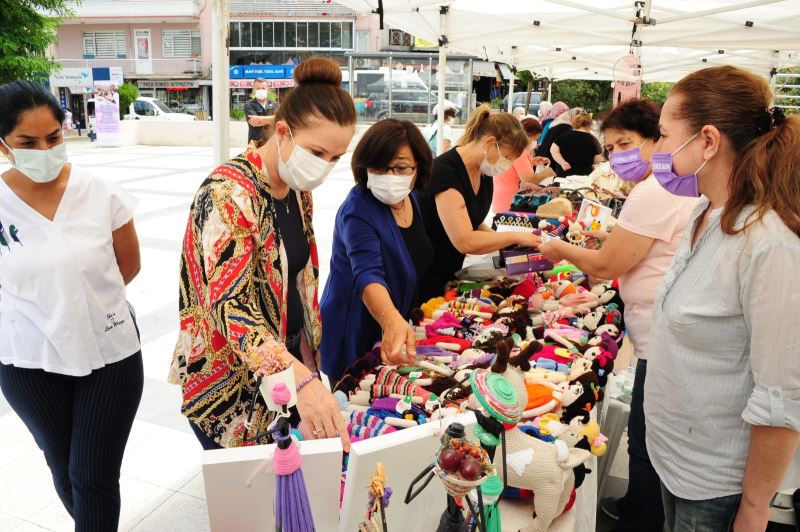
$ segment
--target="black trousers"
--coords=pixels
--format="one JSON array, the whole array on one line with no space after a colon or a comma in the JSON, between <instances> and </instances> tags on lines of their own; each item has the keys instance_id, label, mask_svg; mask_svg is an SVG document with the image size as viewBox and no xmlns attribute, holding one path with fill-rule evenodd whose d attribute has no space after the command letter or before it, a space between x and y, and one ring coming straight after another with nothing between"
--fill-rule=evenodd
<instances>
[{"instance_id":1,"label":"black trousers","mask_svg":"<svg viewBox=\"0 0 800 532\"><path fill-rule=\"evenodd\" d=\"M664 524L664 513L660 480L650 461L645 439L646 428L643 404L647 365L647 360L639 360L636 367L634 387L632 392L631 405L628 428L629 480L627 493L619 502L620 521L613 531L662 532Z\"/></svg>"},{"instance_id":2,"label":"black trousers","mask_svg":"<svg viewBox=\"0 0 800 532\"><path fill-rule=\"evenodd\" d=\"M0 389L11 406L27 426L44 455L52 474L56 490L67 511L75 519L75 532L113 532L117 530L120 512L120 469L125 448L143 390L143 369L142 356L139 352L123 360L106 366L82 377L74 377L0 364Z\"/></svg>"}]
</instances>

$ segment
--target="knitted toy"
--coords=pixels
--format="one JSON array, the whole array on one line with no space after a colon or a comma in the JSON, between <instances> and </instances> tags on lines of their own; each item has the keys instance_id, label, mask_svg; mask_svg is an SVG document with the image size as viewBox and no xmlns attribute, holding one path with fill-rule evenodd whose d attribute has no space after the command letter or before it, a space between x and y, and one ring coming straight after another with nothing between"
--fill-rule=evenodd
<instances>
[{"instance_id":1,"label":"knitted toy","mask_svg":"<svg viewBox=\"0 0 800 532\"><path fill-rule=\"evenodd\" d=\"M522 532L542 532L548 529L555 518L559 516L569 502L575 482L574 468L582 464L591 456L586 450L571 448L564 442L547 443L522 432L516 425L504 432L504 443L502 449L495 452L493 461L498 475L508 486L533 490L536 503L535 515L530 524L522 528ZM510 407L509 401L515 396L526 399L524 389L521 368L509 364L508 351L498 345L498 362L492 367L494 387L480 388L473 385L473 391L479 403L484 404L500 403L508 407L501 412L489 409L490 417L479 411L475 413L481 428L497 440L503 435L502 426L498 426L497 420L508 419L504 414L518 410ZM504 375L515 375L519 387L514 386ZM524 364L526 354L515 360ZM504 374L493 372L503 370Z\"/></svg>"},{"instance_id":2,"label":"knitted toy","mask_svg":"<svg viewBox=\"0 0 800 532\"><path fill-rule=\"evenodd\" d=\"M594 372L588 372L570 381L567 389L564 393L562 403L563 408L562 415L562 422L569 423L575 418L579 418L584 424L589 422L591 410L597 402L603 400L603 391L599 384L597 376Z\"/></svg>"}]
</instances>

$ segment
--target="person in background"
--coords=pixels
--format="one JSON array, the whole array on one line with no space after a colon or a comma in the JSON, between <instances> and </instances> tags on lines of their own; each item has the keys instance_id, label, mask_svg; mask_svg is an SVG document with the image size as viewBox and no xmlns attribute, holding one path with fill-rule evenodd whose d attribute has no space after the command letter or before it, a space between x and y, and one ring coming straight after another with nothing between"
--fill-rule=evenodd
<instances>
[{"instance_id":1,"label":"person in background","mask_svg":"<svg viewBox=\"0 0 800 532\"><path fill-rule=\"evenodd\" d=\"M513 109L513 113L512 113L514 117L521 121L525 118L526 114L526 110L522 107L517 107Z\"/></svg>"},{"instance_id":2,"label":"person in background","mask_svg":"<svg viewBox=\"0 0 800 532\"><path fill-rule=\"evenodd\" d=\"M506 171L494 177L494 189L492 203L492 210L495 214L510 210L514 195L520 190L520 182L531 183L533 193L555 193L558 187L548 188L539 186L539 182L553 175L548 167L537 173L535 168L540 165L549 165L549 159L533 156L533 147L536 143L541 133L542 127L535 118L524 118L521 123L529 139L530 144Z\"/></svg>"},{"instance_id":3,"label":"person in background","mask_svg":"<svg viewBox=\"0 0 800 532\"><path fill-rule=\"evenodd\" d=\"M569 260L589 275L603 279L619 279L621 296L625 304L625 324L637 358L628 425L629 483L624 498L604 498L600 504L601 510L611 518L619 521L613 530L617 532L660 532L663 527L663 509L659 479L650 461L645 439L646 431L643 403L648 361L651 357L651 326L653 306L660 283L671 264L692 210L697 203L696 199L676 197L665 190L652 175L650 164L653 148L660 138L659 127L660 108L650 100L629 100L613 109L603 122L602 127L612 169L624 182L636 184L622 208L617 225L611 233L590 232L589 249L584 249L559 241L542 244L541 250L550 260ZM597 249L597 241L602 242L602 247Z\"/></svg>"},{"instance_id":4,"label":"person in background","mask_svg":"<svg viewBox=\"0 0 800 532\"><path fill-rule=\"evenodd\" d=\"M570 109L564 102L559 101L549 105L549 110L544 114L540 120L543 129L540 140L543 140L547 138L549 130L552 125L554 120ZM539 154L541 155L541 150L539 150Z\"/></svg>"},{"instance_id":5,"label":"person in background","mask_svg":"<svg viewBox=\"0 0 800 532\"><path fill-rule=\"evenodd\" d=\"M65 108L64 113L65 119L64 117L63 127L64 133L70 133L73 129L73 115L69 108Z\"/></svg>"},{"instance_id":6,"label":"person in background","mask_svg":"<svg viewBox=\"0 0 800 532\"><path fill-rule=\"evenodd\" d=\"M430 178L432 157L419 128L410 122L388 119L374 124L364 135L353 153L351 164L356 183L337 213L329 277L321 301L323 328L321 350L323 371L334 384L340 379L345 368L360 356L371 350L376 342L381 342L381 355L384 362L391 365L414 362L415 338L408 321L417 295L417 281L433 260L433 247L426 234L418 204L417 191L422 190Z\"/></svg>"},{"instance_id":7,"label":"person in background","mask_svg":"<svg viewBox=\"0 0 800 532\"><path fill-rule=\"evenodd\" d=\"M257 78L253 83L253 98L248 101L244 106L244 111L248 125L248 143L255 141L259 142L267 140L268 136L268 128L274 124L276 112L278 108L278 104L269 99L269 93L266 80L262 78Z\"/></svg>"},{"instance_id":8,"label":"person in background","mask_svg":"<svg viewBox=\"0 0 800 532\"><path fill-rule=\"evenodd\" d=\"M75 531L110 531L118 529L120 512L120 469L126 445L143 390L143 361L134 315L126 301L126 287L140 271L140 250L133 219L136 200L109 177L97 178L80 167L69 163L62 128L65 116L53 95L36 82L16 81L0 86L0 150L13 165L0 179L0 389L13 410L21 418L45 456L58 497L74 521ZM14 483L19 479L5 477L4 483Z\"/></svg>"},{"instance_id":9,"label":"person in background","mask_svg":"<svg viewBox=\"0 0 800 532\"><path fill-rule=\"evenodd\" d=\"M451 148L453 139L452 126L455 122L456 115L458 114L458 108L452 103L445 99L444 110L444 122L442 139L444 143L443 150L445 152ZM427 126L422 133L433 154L437 154L438 140L438 127L439 123L438 116L439 109L438 104L433 108L432 113L436 118L431 124Z\"/></svg>"},{"instance_id":10,"label":"person in background","mask_svg":"<svg viewBox=\"0 0 800 532\"><path fill-rule=\"evenodd\" d=\"M434 262L420 280L420 302L443 295L448 284L455 278L455 273L462 268L466 254L484 254L514 245L533 247L540 243L540 237L527 233L497 233L484 223L490 210L493 194L493 177L503 173L529 147L530 140L520 122L509 113L493 113L487 104L476 109L466 125L460 145L436 158L433 164L432 179L422 196L421 208L427 234L434 246Z\"/></svg>"},{"instance_id":11,"label":"person in background","mask_svg":"<svg viewBox=\"0 0 800 532\"><path fill-rule=\"evenodd\" d=\"M317 295L319 269L312 220L312 190L321 184L345 151L355 132L356 112L351 96L341 88L341 68L329 59L313 58L304 61L294 70L295 88L287 95L275 118L275 134L258 148L253 142L244 153L214 170L200 186L190 210L181 258L179 311L180 329L168 381L183 387L182 413L204 449L243 446L249 438L264 434L274 416L269 412L256 384L254 352L266 350L292 366L298 388L297 409L305 439L341 437L345 448L350 448L346 427L334 397L318 377L317 369L321 327Z\"/></svg>"},{"instance_id":12,"label":"person in background","mask_svg":"<svg viewBox=\"0 0 800 532\"><path fill-rule=\"evenodd\" d=\"M561 135L572 130L572 122L574 118L580 114L586 113L582 108L576 107L565 111L561 113L548 124L549 128L541 137L537 151L537 155L550 159L552 168L557 176L563 171L558 164L553 158L551 150L553 142ZM558 102L554 107L553 112L558 108Z\"/></svg>"},{"instance_id":13,"label":"person in background","mask_svg":"<svg viewBox=\"0 0 800 532\"><path fill-rule=\"evenodd\" d=\"M652 354L644 398L649 456L662 482L666 532L692 529L710 531L764 531L770 516L770 501L785 478L791 488L797 488L798 476L785 477L800 441L800 328L793 310L800 307L797 271L800 258L800 116L784 117L781 108L769 107L774 97L765 78L730 65L700 70L686 76L671 89L660 116L661 137L652 156L653 173L662 186L676 195L701 199L691 215L686 232L655 303L652 327Z\"/></svg>"},{"instance_id":14,"label":"person in background","mask_svg":"<svg viewBox=\"0 0 800 532\"><path fill-rule=\"evenodd\" d=\"M539 107L537 111L537 118L542 126L546 116L553 107L553 103L547 100L545 100L540 102Z\"/></svg>"},{"instance_id":15,"label":"person in background","mask_svg":"<svg viewBox=\"0 0 800 532\"><path fill-rule=\"evenodd\" d=\"M561 170L556 173L560 177L572 175L579 175L583 176L591 174L594 165L603 161L602 148L596 137L590 133L592 125L592 117L588 114L584 113L576 116L572 122L572 129L558 136L551 145L552 158Z\"/></svg>"}]
</instances>

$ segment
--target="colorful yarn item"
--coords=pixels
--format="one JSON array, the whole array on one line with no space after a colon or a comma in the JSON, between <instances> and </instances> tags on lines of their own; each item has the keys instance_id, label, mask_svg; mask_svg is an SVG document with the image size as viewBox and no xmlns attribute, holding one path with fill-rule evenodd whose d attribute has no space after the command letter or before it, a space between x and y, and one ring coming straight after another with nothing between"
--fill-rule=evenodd
<instances>
[{"instance_id":1,"label":"colorful yarn item","mask_svg":"<svg viewBox=\"0 0 800 532\"><path fill-rule=\"evenodd\" d=\"M470 377L471 388L476 398L492 417L507 423L516 423L521 419L523 405L521 405L516 391L510 381L502 375L486 370L474 370Z\"/></svg>"},{"instance_id":2,"label":"colorful yarn item","mask_svg":"<svg viewBox=\"0 0 800 532\"><path fill-rule=\"evenodd\" d=\"M297 445L291 444L286 449L276 448L273 460L273 466L274 470L277 475L289 475L300 469L302 465L302 456Z\"/></svg>"},{"instance_id":3,"label":"colorful yarn item","mask_svg":"<svg viewBox=\"0 0 800 532\"><path fill-rule=\"evenodd\" d=\"M285 383L279 382L274 385L271 391L271 397L273 402L278 405L283 406L287 405L291 398L291 394L288 388Z\"/></svg>"},{"instance_id":4,"label":"colorful yarn item","mask_svg":"<svg viewBox=\"0 0 800 532\"><path fill-rule=\"evenodd\" d=\"M273 465L276 475L275 508L275 523L277 529L287 532L315 532L315 526L302 470L302 458L298 446L291 437L288 421L284 418L279 418L277 427L273 432L277 445L273 459Z\"/></svg>"},{"instance_id":5,"label":"colorful yarn item","mask_svg":"<svg viewBox=\"0 0 800 532\"><path fill-rule=\"evenodd\" d=\"M403 396L410 395L422 398L425 403L430 397L431 393L390 368L384 367L380 371L376 378L375 382L371 387L371 397L374 399L382 397L387 397L394 394Z\"/></svg>"}]
</instances>

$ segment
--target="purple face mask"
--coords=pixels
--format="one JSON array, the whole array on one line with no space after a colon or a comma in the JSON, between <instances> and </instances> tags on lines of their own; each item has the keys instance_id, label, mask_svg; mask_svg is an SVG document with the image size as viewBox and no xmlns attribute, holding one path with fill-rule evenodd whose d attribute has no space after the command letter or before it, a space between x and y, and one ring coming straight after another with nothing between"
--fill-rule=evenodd
<instances>
[{"instance_id":1,"label":"purple face mask","mask_svg":"<svg viewBox=\"0 0 800 532\"><path fill-rule=\"evenodd\" d=\"M610 154L609 159L610 165L613 170L621 180L634 182L640 180L645 174L651 163L643 161L641 155L641 146L639 147L621 152L614 152Z\"/></svg>"},{"instance_id":2,"label":"purple face mask","mask_svg":"<svg viewBox=\"0 0 800 532\"><path fill-rule=\"evenodd\" d=\"M698 132L679 147L671 153L663 152L657 152L653 153L651 162L653 174L663 188L675 195L687 197L700 197L697 174L704 168L708 161L707 159L694 173L683 176L678 176L673 170L673 156L700 134Z\"/></svg>"}]
</instances>

